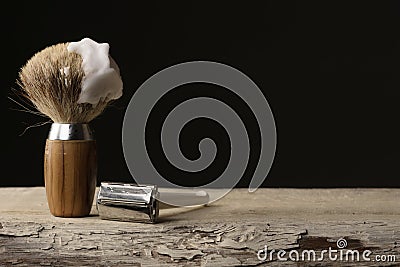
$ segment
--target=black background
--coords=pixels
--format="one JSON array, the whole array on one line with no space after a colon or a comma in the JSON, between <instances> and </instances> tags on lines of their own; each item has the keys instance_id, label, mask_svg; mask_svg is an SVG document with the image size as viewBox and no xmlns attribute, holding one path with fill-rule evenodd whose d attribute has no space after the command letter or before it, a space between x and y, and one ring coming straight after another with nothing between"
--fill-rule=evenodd
<instances>
[{"instance_id":1,"label":"black background","mask_svg":"<svg viewBox=\"0 0 400 267\"><path fill-rule=\"evenodd\" d=\"M261 88L273 111L277 127L278 139L277 151L274 164L263 186L268 187L400 187L399 152L400 43L399 38L400 2L396 1L324 1L306 2L266 1L262 4L208 2L158 3L145 4L128 1L114 1L106 5L96 2L51 1L47 2L31 1L27 2L13 1L14 9L2 9L2 50L1 79L3 115L2 135L3 159L3 174L0 179L0 186L24 186L43 185L43 161L44 143L50 125L33 128L20 135L27 126L45 120L34 115L12 110L20 108L6 97L13 96L10 88L17 88L15 81L20 67L36 52L51 44L79 40L85 37L110 44L112 56L119 64L124 82L124 95L92 123L97 135L99 159L99 180L132 181L124 161L121 143L121 128L125 109L136 89L152 75L166 67L186 61L205 60L220 62L234 67L245 73ZM198 140L205 136L213 136L219 146L218 160L211 171L195 177L183 177L173 171L167 176L181 184L192 185L205 183L224 169L229 153L229 141L223 129L214 123L200 119L187 126L181 137L181 148L190 159L198 156L196 149ZM243 112L254 134L252 157L248 170L238 186L247 186L257 160L257 128L241 103L227 95L226 100ZM185 87L186 97L215 92L219 89L203 84L192 84ZM167 172L169 167L163 160L159 148L152 146L153 160L160 163L159 168ZM178 88L158 108L166 110L181 97ZM148 131L149 140L158 140L157 125L152 125ZM158 122L157 116L153 114L152 121Z\"/></svg>"}]
</instances>

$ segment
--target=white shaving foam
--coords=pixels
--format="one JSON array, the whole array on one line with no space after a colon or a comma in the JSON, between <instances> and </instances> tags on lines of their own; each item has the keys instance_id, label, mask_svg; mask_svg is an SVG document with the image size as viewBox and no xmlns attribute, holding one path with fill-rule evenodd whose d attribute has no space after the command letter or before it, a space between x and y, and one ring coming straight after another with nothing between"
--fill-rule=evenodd
<instances>
[{"instance_id":1,"label":"white shaving foam","mask_svg":"<svg viewBox=\"0 0 400 267\"><path fill-rule=\"evenodd\" d=\"M72 42L67 46L68 51L78 53L82 58L82 65L85 75L83 78L81 92L77 103L89 103L96 106L100 100L111 101L109 100L117 99L122 96L122 92L123 84L118 67L114 60L109 55L109 43L98 43L88 38L85 38L78 42ZM67 75L64 68L64 73Z\"/></svg>"}]
</instances>

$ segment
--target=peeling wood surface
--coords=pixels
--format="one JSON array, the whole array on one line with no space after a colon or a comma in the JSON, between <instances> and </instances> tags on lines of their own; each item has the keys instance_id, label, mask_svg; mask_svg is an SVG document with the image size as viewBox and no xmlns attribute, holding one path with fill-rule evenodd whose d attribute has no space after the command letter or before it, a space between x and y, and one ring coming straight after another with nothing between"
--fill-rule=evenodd
<instances>
[{"instance_id":1,"label":"peeling wood surface","mask_svg":"<svg viewBox=\"0 0 400 267\"><path fill-rule=\"evenodd\" d=\"M318 252L329 247L337 250L336 241L340 238L345 238L347 242L347 249L363 251L371 250L373 255L396 255L396 262L379 262L331 261L326 257L322 263L314 261L284 262L288 266L318 266L322 264L352 266L396 266L400 265L400 189L261 189L251 194L245 189L237 189L221 200L207 207L169 209L160 211L161 222L154 225L100 220L96 215L96 208L92 207L92 216L84 218L58 218L51 216L47 208L44 188L0 188L0 266L35 266L39 265L58 266L251 266L257 265L280 266L284 263L278 260L276 256L263 262L257 258L257 251L267 245L269 249L303 252L312 249Z\"/></svg>"}]
</instances>

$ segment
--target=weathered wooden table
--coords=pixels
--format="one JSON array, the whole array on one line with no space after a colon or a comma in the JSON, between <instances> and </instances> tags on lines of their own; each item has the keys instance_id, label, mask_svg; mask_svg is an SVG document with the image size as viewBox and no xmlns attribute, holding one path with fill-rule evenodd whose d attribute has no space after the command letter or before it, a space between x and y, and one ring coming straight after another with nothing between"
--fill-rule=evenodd
<instances>
[{"instance_id":1,"label":"weathered wooden table","mask_svg":"<svg viewBox=\"0 0 400 267\"><path fill-rule=\"evenodd\" d=\"M156 225L99 220L94 205L91 216L86 218L57 218L50 215L47 206L44 188L0 188L0 265L35 266L40 265L63 266L172 266L241 266L264 265L279 266L283 265L296 266L332 265L339 266L359 265L390 266L400 265L400 189L260 189L255 193L249 194L246 189L236 189L224 198L206 207L167 209L160 212L161 222ZM322 250L338 250L331 255L335 260L328 257L328 252L322 255ZM371 251L367 258L363 258L363 253ZM263 250L266 245L268 250L267 256ZM337 245L337 240L342 238L341 243ZM359 263L355 250L359 253Z\"/></svg>"}]
</instances>

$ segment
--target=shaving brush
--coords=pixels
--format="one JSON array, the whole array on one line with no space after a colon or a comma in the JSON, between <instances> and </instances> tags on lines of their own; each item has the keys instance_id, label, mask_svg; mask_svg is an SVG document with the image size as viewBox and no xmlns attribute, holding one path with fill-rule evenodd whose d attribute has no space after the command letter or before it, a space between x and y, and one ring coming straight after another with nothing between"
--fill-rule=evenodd
<instances>
[{"instance_id":1,"label":"shaving brush","mask_svg":"<svg viewBox=\"0 0 400 267\"><path fill-rule=\"evenodd\" d=\"M37 110L47 116L53 121L45 147L44 164L44 176L47 199L51 214L60 217L79 217L89 215L93 201L97 178L96 142L88 123L102 113L110 100L118 98L122 91L122 81L117 86L117 93L115 93L115 83L110 82L110 77L114 79L120 78L119 73L114 61L108 55L108 44L98 44L87 38L74 45L83 48L74 52L69 43L59 44L46 48L32 57L21 70L19 74L19 84L25 97L33 103ZM101 48L104 55L98 54L100 58L96 58L96 49ZM100 63L100 67L95 65Z\"/></svg>"}]
</instances>

